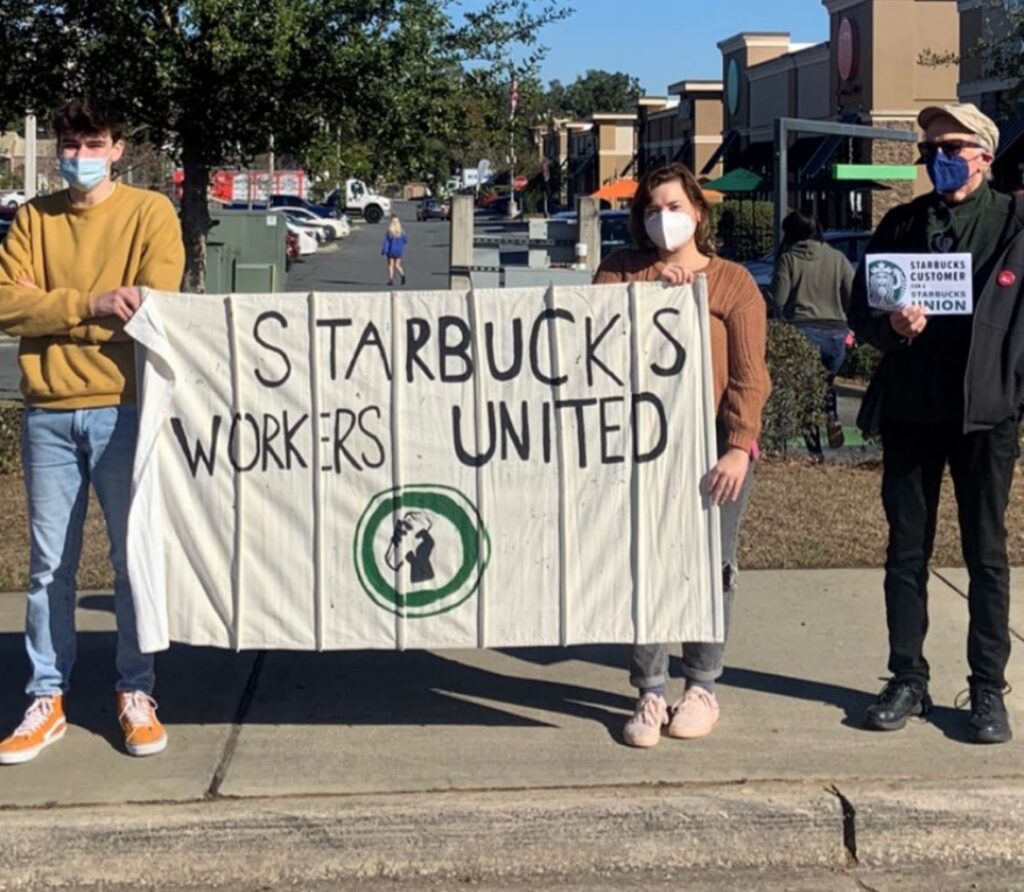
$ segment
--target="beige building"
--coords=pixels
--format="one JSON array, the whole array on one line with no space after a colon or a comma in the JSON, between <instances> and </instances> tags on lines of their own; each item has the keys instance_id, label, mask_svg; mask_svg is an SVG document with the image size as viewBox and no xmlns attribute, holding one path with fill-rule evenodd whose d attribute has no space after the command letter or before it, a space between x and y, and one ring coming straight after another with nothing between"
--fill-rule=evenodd
<instances>
[{"instance_id":1,"label":"beige building","mask_svg":"<svg viewBox=\"0 0 1024 892\"><path fill-rule=\"evenodd\" d=\"M565 176L567 205L574 206L577 197L590 195L602 186L631 174L636 150L636 131L637 113L594 114L586 122L572 122L566 125L568 136L568 157Z\"/></svg>"},{"instance_id":2,"label":"beige building","mask_svg":"<svg viewBox=\"0 0 1024 892\"><path fill-rule=\"evenodd\" d=\"M959 20L955 0L822 0L830 16L831 57L830 90L837 100L839 114L863 124L920 133L915 119L923 107L957 101L957 73L954 66L940 67L922 64L921 57L927 53L956 53L959 48ZM879 141L857 141L852 148L856 162L878 164L913 164L919 156L914 144ZM872 223L876 223L886 209L932 188L922 167L915 183L892 184L890 192L872 194Z\"/></svg>"},{"instance_id":3,"label":"beige building","mask_svg":"<svg viewBox=\"0 0 1024 892\"><path fill-rule=\"evenodd\" d=\"M724 100L723 139L714 160L724 160L726 171L743 167L765 176L767 188L774 173L774 121L781 117L844 122L915 132L917 112L926 105L956 101L956 70L920 64L923 52L955 52L959 49L957 0L821 0L830 18L830 40L814 45L794 44L786 32L743 32L719 43L723 62ZM842 184L830 178L833 163L912 164L918 157L913 143L796 135L789 144L790 203L813 204L828 226L873 226L888 208L929 187L922 171L916 182L890 181L886 190L870 189L867 183Z\"/></svg>"},{"instance_id":4,"label":"beige building","mask_svg":"<svg viewBox=\"0 0 1024 892\"><path fill-rule=\"evenodd\" d=\"M20 190L23 186L26 139L14 131L0 132L0 177L12 183L12 187ZM43 193L62 188L62 182L58 174L56 163L56 141L52 139L37 138L36 146L37 192Z\"/></svg>"},{"instance_id":5,"label":"beige building","mask_svg":"<svg viewBox=\"0 0 1024 892\"><path fill-rule=\"evenodd\" d=\"M960 62L958 90L960 101L974 103L1000 125L1001 139L994 167L996 187L1015 192L1024 186L1024 98L1013 95L1017 81L996 77L977 50L979 42L997 41L1010 30L1005 8L994 4L989 0L959 0L957 5L960 19Z\"/></svg>"},{"instance_id":6,"label":"beige building","mask_svg":"<svg viewBox=\"0 0 1024 892\"><path fill-rule=\"evenodd\" d=\"M640 134L638 150L641 168L645 169L680 161L696 172L707 166L721 141L723 115L722 106L722 85L721 81L685 80L669 85L669 98L646 97L641 101L649 103L640 123ZM722 168L720 159L709 167L709 176L718 176Z\"/></svg>"},{"instance_id":7,"label":"beige building","mask_svg":"<svg viewBox=\"0 0 1024 892\"><path fill-rule=\"evenodd\" d=\"M569 152L569 119L556 118L548 123L535 125L531 129L548 195L549 204L565 205L567 201L567 183L566 174L568 170Z\"/></svg>"}]
</instances>

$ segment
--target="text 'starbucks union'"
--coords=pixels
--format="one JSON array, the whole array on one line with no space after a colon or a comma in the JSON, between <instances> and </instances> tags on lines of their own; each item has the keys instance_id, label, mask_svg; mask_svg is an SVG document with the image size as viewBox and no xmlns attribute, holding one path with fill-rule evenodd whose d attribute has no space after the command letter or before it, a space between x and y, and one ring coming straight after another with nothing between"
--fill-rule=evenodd
<instances>
[{"instance_id":1,"label":"text 'starbucks union'","mask_svg":"<svg viewBox=\"0 0 1024 892\"><path fill-rule=\"evenodd\" d=\"M319 449L313 448L314 426L307 406L270 414L255 410L213 415L205 430L186 430L181 418L171 417L172 429L193 477L214 474L219 463L243 474L309 468L315 457L322 472L341 474L379 468L386 464L390 429L390 407L336 404L353 393L352 376L397 382L414 398L416 384L452 384L453 398L449 411L452 455L464 465L478 467L494 461L563 461L586 467L594 463L651 462L663 454L669 436L667 416L661 399L655 393L628 388L633 370L619 367L608 356L609 335L623 327L622 313L599 319L576 315L567 309L549 308L527 318L513 317L501 323L484 322L476 336L466 319L453 315L402 320L399 369L394 366L391 335L384 337L375 323L351 318L317 318L319 370L323 408L319 413ZM282 344L289 319L273 310L258 314L249 334L263 361L260 368L240 369L262 388L276 389L288 382L296 363L310 360L290 353ZM658 307L636 322L649 325L661 343L648 372L663 379L682 375L687 353L672 331L680 312L672 307ZM542 400L490 399L482 401L479 423L472 406L463 402L463 386L477 375L501 385L528 376L546 388L549 396ZM573 362L560 366L558 356L573 357ZM597 395L608 392L611 383L619 395ZM556 334L559 348L551 348Z\"/></svg>"}]
</instances>

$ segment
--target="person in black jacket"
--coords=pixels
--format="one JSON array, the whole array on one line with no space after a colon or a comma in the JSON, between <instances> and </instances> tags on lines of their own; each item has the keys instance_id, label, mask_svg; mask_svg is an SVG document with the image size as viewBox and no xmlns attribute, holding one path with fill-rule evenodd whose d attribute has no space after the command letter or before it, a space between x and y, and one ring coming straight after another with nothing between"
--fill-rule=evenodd
<instances>
[{"instance_id":1,"label":"person in black jacket","mask_svg":"<svg viewBox=\"0 0 1024 892\"><path fill-rule=\"evenodd\" d=\"M866 253L971 253L974 303L972 315L929 316L922 306L909 306L890 313L869 308L864 262L855 275L849 318L858 337L886 352L864 400L859 421L866 434L881 434L883 446L882 497L889 528L885 586L891 678L865 717L865 726L878 731L903 728L908 717L929 712L929 666L922 651L928 623L927 585L943 471L949 465L957 499L963 556L970 574L968 651L971 710L966 733L974 743L1001 743L1013 737L1003 697L1009 652L1009 575L1004 518L1016 459L1024 377L1024 309L1021 283L1024 278L1024 203L993 191L987 182L1000 135L994 123L969 103L925 108L918 118L926 137L919 147L936 191L890 210L880 223Z\"/></svg>"}]
</instances>

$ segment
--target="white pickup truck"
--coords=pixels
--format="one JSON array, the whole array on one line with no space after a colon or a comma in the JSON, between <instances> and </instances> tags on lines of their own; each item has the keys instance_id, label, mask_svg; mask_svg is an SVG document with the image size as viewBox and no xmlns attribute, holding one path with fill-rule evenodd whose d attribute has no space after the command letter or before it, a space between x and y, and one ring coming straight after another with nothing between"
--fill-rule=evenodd
<instances>
[{"instance_id":1,"label":"white pickup truck","mask_svg":"<svg viewBox=\"0 0 1024 892\"><path fill-rule=\"evenodd\" d=\"M370 224L375 224L391 213L391 200L376 193L362 181L357 179L347 179L343 188L332 190L327 196L325 204L331 207L338 207L347 214L360 215Z\"/></svg>"}]
</instances>

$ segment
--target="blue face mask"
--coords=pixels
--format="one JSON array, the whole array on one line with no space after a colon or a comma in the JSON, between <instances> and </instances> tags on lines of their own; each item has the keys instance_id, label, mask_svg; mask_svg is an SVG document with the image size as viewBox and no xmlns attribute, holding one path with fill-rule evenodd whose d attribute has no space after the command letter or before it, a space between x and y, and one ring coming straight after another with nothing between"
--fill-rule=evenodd
<instances>
[{"instance_id":1,"label":"blue face mask","mask_svg":"<svg viewBox=\"0 0 1024 892\"><path fill-rule=\"evenodd\" d=\"M928 174L937 192L942 193L954 193L964 187L970 178L970 169L966 160L958 156L948 157L941 151L937 151L925 164Z\"/></svg>"},{"instance_id":2,"label":"blue face mask","mask_svg":"<svg viewBox=\"0 0 1024 892\"><path fill-rule=\"evenodd\" d=\"M60 173L73 189L87 193L100 184L107 176L107 158L61 158L59 162Z\"/></svg>"}]
</instances>

